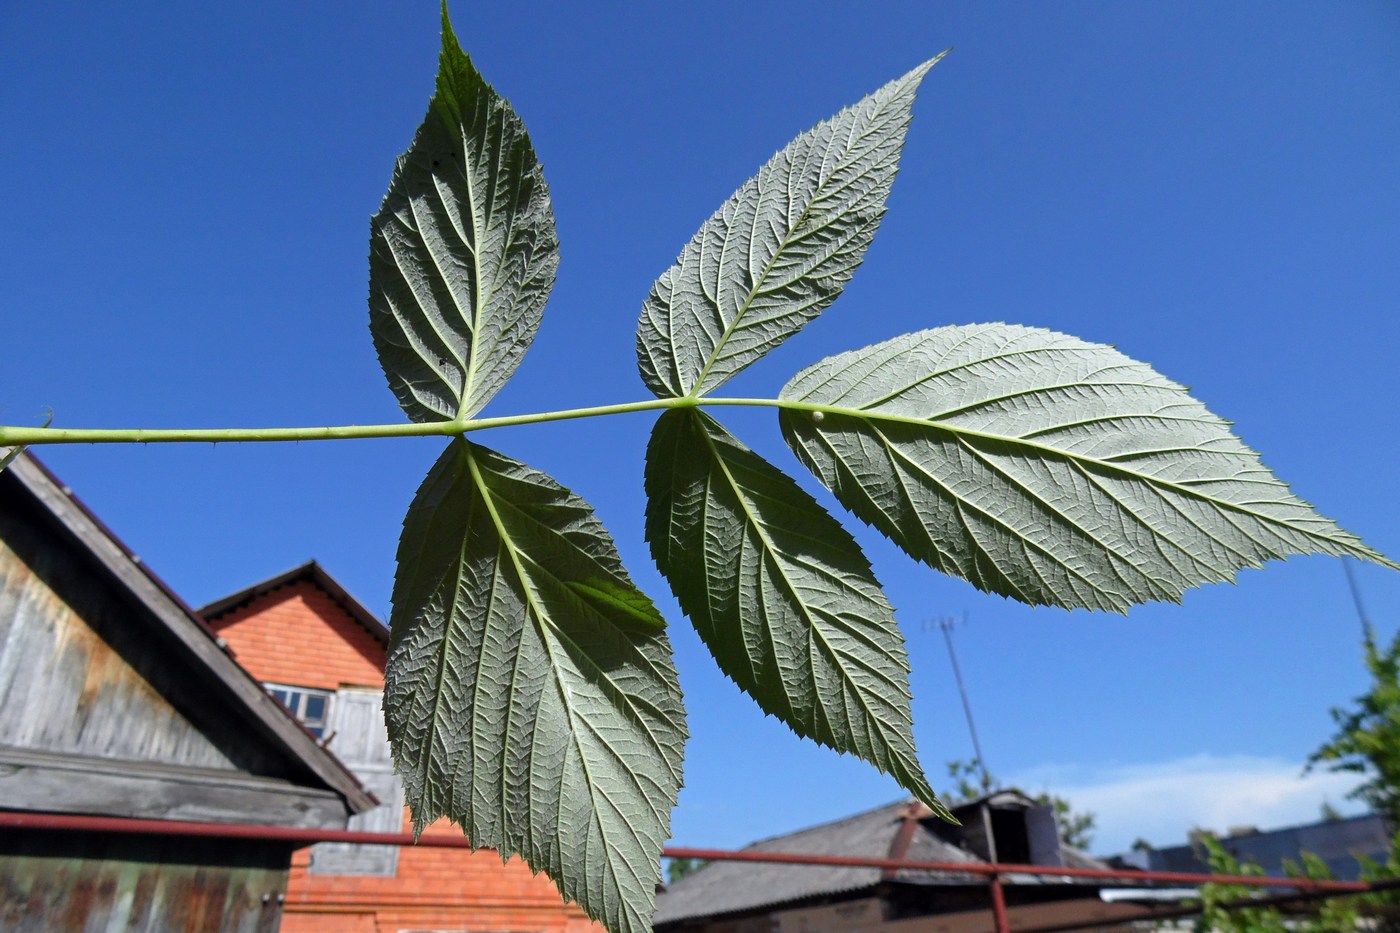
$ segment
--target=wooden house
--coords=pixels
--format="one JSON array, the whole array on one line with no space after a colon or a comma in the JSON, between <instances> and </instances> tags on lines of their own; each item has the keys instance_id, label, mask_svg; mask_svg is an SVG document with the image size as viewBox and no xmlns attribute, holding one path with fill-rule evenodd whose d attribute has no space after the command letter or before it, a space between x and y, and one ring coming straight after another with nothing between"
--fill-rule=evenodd
<instances>
[{"instance_id":1,"label":"wooden house","mask_svg":"<svg viewBox=\"0 0 1400 933\"><path fill-rule=\"evenodd\" d=\"M203 607L201 614L232 650L236 658L321 739L384 803L351 819L351 829L398 833L412 829L399 781L393 771L381 709L388 628L313 561ZM324 843L294 856L283 924L284 933L584 933L603 933L575 906L564 902L549 879L535 875L517 858L504 863L495 851ZM461 835L461 829L444 821L427 828L426 833Z\"/></svg>"},{"instance_id":2,"label":"wooden house","mask_svg":"<svg viewBox=\"0 0 1400 933\"><path fill-rule=\"evenodd\" d=\"M0 929L46 931L221 931L269 933L278 929L293 850L300 843L271 837L279 831L344 829L349 818L376 804L359 782L231 658L213 632L34 459L22 455L0 474ZM236 826L253 838L227 838L222 829L193 835L117 833L102 826L102 819L172 821Z\"/></svg>"}]
</instances>

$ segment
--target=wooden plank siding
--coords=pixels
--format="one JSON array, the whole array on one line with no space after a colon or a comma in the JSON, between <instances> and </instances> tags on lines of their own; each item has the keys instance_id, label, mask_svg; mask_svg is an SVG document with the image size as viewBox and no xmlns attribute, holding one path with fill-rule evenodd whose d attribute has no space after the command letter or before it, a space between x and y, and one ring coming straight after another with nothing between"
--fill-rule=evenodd
<instances>
[{"instance_id":1,"label":"wooden plank siding","mask_svg":"<svg viewBox=\"0 0 1400 933\"><path fill-rule=\"evenodd\" d=\"M246 771L329 787L344 797L352 813L373 807L376 802L335 759L324 753L315 739L284 713L260 685L230 659L199 618L145 568L35 460L26 455L13 462L0 477L0 538L105 642L208 737L216 737L231 763Z\"/></svg>"},{"instance_id":2,"label":"wooden plank siding","mask_svg":"<svg viewBox=\"0 0 1400 933\"><path fill-rule=\"evenodd\" d=\"M190 689L171 677L169 650L143 632L146 627L115 593L31 520L7 507L0 515L0 689L0 746L127 760L264 772L277 765L236 733L223 735L224 742L213 742L206 731L221 729L217 723L195 723L179 711L171 698Z\"/></svg>"},{"instance_id":3,"label":"wooden plank siding","mask_svg":"<svg viewBox=\"0 0 1400 933\"><path fill-rule=\"evenodd\" d=\"M301 787L281 779L265 778L223 769L202 769L61 754L39 753L0 747L0 807L38 812L119 815L126 818L226 823L255 822L297 828L330 828L346 818L341 796L327 790Z\"/></svg>"},{"instance_id":4,"label":"wooden plank siding","mask_svg":"<svg viewBox=\"0 0 1400 933\"><path fill-rule=\"evenodd\" d=\"M0 511L0 710L0 804L8 808L191 820L246 821L251 817L297 826L334 826L346 819L343 798L333 790L298 786L287 755L278 753L208 696L207 684L192 678L167 639L154 638L144 614L90 566L30 506L7 499Z\"/></svg>"}]
</instances>

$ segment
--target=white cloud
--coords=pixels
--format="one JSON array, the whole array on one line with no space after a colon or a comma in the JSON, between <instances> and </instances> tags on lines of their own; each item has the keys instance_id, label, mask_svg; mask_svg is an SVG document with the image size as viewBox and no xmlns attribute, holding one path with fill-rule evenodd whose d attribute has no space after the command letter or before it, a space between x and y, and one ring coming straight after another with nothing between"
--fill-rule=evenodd
<instances>
[{"instance_id":1,"label":"white cloud","mask_svg":"<svg viewBox=\"0 0 1400 933\"><path fill-rule=\"evenodd\" d=\"M1303 776L1297 762L1274 758L1203 755L1156 763L1094 767L1048 765L1019 772L1009 783L1031 792L1049 790L1069 800L1077 810L1088 810L1097 816L1092 850L1099 853L1123 852L1139 836L1158 846L1183 844L1190 829L1200 827L1224 832L1232 826L1250 825L1268 829L1317 821L1322 803L1328 802L1346 814L1361 812L1358 806L1344 797L1358 783L1355 775L1318 771Z\"/></svg>"}]
</instances>

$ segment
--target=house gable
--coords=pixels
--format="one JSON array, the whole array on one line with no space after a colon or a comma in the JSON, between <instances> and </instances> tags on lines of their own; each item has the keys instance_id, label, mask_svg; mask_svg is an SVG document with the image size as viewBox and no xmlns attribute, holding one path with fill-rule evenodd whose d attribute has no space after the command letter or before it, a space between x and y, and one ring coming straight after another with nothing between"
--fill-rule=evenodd
<instances>
[{"instance_id":1,"label":"house gable","mask_svg":"<svg viewBox=\"0 0 1400 933\"><path fill-rule=\"evenodd\" d=\"M289 717L225 654L199 620L149 573L32 458L20 457L0 477L0 699L6 712L0 719L0 798L8 809L215 822L257 822L306 827L336 827L374 802L350 775Z\"/></svg>"}]
</instances>

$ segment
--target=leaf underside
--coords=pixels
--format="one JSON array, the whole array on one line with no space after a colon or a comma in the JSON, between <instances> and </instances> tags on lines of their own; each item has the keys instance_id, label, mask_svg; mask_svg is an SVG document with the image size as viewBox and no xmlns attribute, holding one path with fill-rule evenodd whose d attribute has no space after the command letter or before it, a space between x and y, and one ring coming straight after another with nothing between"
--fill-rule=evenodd
<instances>
[{"instance_id":1,"label":"leaf underside","mask_svg":"<svg viewBox=\"0 0 1400 933\"><path fill-rule=\"evenodd\" d=\"M410 148L398 161L383 204L371 221L369 306L371 333L388 382L410 420L421 422L467 418L478 412L511 376L535 336L558 264L558 244L550 199L541 168L519 116L483 78L458 44L443 9L443 42L435 93Z\"/></svg>"},{"instance_id":2,"label":"leaf underside","mask_svg":"<svg viewBox=\"0 0 1400 933\"><path fill-rule=\"evenodd\" d=\"M660 398L707 394L807 324L836 299L862 260L887 206L917 87L941 54L796 138L767 163L703 224L672 266L658 279L644 304L637 331L637 354L641 375L648 388Z\"/></svg>"},{"instance_id":3,"label":"leaf underside","mask_svg":"<svg viewBox=\"0 0 1400 933\"><path fill-rule=\"evenodd\" d=\"M936 811L948 815L925 779L913 746L907 653L892 611L861 549L844 528L792 480L747 448L705 413L692 409L668 411L656 423L646 457L647 533L654 558L722 670L759 704L802 736L865 759L892 776Z\"/></svg>"},{"instance_id":4,"label":"leaf underside","mask_svg":"<svg viewBox=\"0 0 1400 933\"><path fill-rule=\"evenodd\" d=\"M779 415L783 433L796 454L850 510L929 566L964 578L980 588L1028 603L1122 611L1137 602L1178 599L1188 587L1233 579L1238 570L1297 553L1347 555L1395 566L1292 494L1220 420L1175 383L1109 347L1036 328L993 324L931 329L823 360L796 375L780 394L785 402L814 406L815 411L786 409Z\"/></svg>"},{"instance_id":5,"label":"leaf underside","mask_svg":"<svg viewBox=\"0 0 1400 933\"><path fill-rule=\"evenodd\" d=\"M418 830L442 815L459 823L473 844L521 855L534 870L547 872L565 896L616 933L649 931L662 848L679 791L686 730L680 690L661 616L623 570L611 539L587 504L544 474L486 448L457 439L436 463L412 502L399 547L384 705L391 742Z\"/></svg>"}]
</instances>

